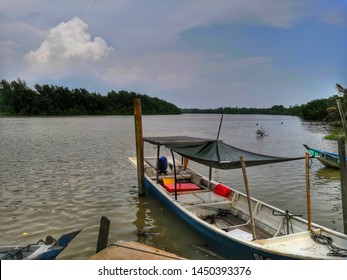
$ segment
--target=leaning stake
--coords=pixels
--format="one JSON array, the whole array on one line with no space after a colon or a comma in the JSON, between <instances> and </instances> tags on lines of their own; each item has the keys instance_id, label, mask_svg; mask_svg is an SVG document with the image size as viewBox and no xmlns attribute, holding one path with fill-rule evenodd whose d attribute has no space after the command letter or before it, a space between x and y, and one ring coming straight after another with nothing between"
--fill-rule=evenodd
<instances>
[{"instance_id":1,"label":"leaning stake","mask_svg":"<svg viewBox=\"0 0 347 280\"><path fill-rule=\"evenodd\" d=\"M134 111L135 127L136 147L137 165L138 187L138 195L141 196L145 196L144 179L144 149L142 127L142 118L141 103L141 99L139 98L135 98L134 101Z\"/></svg>"},{"instance_id":2,"label":"leaning stake","mask_svg":"<svg viewBox=\"0 0 347 280\"><path fill-rule=\"evenodd\" d=\"M308 231L311 231L312 216L311 211L311 205L310 188L310 184L309 167L309 154L307 151L305 155L306 171L306 189L307 205L308 223Z\"/></svg>"}]
</instances>

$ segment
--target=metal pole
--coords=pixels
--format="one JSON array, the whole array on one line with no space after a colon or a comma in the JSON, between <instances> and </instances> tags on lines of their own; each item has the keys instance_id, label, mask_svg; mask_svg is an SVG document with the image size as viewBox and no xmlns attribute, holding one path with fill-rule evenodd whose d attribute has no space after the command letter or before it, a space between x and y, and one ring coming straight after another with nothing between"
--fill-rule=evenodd
<instances>
[{"instance_id":1,"label":"metal pole","mask_svg":"<svg viewBox=\"0 0 347 280\"><path fill-rule=\"evenodd\" d=\"M144 149L142 127L142 118L141 103L141 99L139 98L134 98L134 109L135 127L136 147L137 165L138 187L138 195L141 196L145 196L144 179Z\"/></svg>"},{"instance_id":2,"label":"metal pole","mask_svg":"<svg viewBox=\"0 0 347 280\"><path fill-rule=\"evenodd\" d=\"M311 204L310 187L310 182L309 165L309 154L307 151L305 155L306 171L306 190L307 204L308 222L308 231L311 231L312 216L311 211Z\"/></svg>"},{"instance_id":3,"label":"metal pole","mask_svg":"<svg viewBox=\"0 0 347 280\"><path fill-rule=\"evenodd\" d=\"M341 191L343 215L343 223L344 233L347 234L347 175L346 160L345 139L344 137L340 137L338 140L338 147L340 166L340 173L341 187Z\"/></svg>"},{"instance_id":4,"label":"metal pole","mask_svg":"<svg viewBox=\"0 0 347 280\"><path fill-rule=\"evenodd\" d=\"M220 139L219 138L220 133L223 120L223 117L224 113L222 113L219 126L218 132L216 140Z\"/></svg>"},{"instance_id":5,"label":"metal pole","mask_svg":"<svg viewBox=\"0 0 347 280\"><path fill-rule=\"evenodd\" d=\"M242 169L245 185L247 197L249 212L252 228L252 229L253 240L257 240L256 239L255 225L254 220L251 205L251 201L249 189L248 184L248 178L247 176L245 162L243 156L240 156L240 161Z\"/></svg>"}]
</instances>

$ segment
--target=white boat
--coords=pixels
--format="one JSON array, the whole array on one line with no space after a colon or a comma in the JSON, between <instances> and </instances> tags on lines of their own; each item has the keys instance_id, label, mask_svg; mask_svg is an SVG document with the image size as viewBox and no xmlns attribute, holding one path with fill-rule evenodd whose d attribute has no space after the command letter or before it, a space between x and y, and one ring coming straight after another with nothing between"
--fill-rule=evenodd
<instances>
[{"instance_id":1,"label":"white boat","mask_svg":"<svg viewBox=\"0 0 347 280\"><path fill-rule=\"evenodd\" d=\"M227 258L235 259L347 259L347 235L316 224L265 203L204 176L187 166L186 158L213 168L229 169L242 167L240 156L244 157L247 166L301 159L266 156L238 149L228 145L219 140L214 140L176 136L174 137L154 137L144 138L144 141L157 146L157 156L144 158L144 169L145 187L151 191L171 209L176 214L202 235L209 243L219 249ZM165 158L159 157L161 145L171 150L172 156ZM130 157L130 161L137 167L137 157ZM177 161L174 154L182 155L182 161Z\"/></svg>"}]
</instances>

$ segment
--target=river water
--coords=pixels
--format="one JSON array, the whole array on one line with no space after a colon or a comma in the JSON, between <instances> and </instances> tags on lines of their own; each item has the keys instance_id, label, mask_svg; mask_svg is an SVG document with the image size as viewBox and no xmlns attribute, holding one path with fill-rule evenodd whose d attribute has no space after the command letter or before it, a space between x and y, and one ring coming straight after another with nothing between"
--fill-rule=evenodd
<instances>
[{"instance_id":1,"label":"river water","mask_svg":"<svg viewBox=\"0 0 347 280\"><path fill-rule=\"evenodd\" d=\"M190 259L219 259L219 253L173 214L149 193L143 198L138 198L136 171L127 158L135 155L134 117L130 116L103 116L99 117L50 117L28 118L0 118L0 219L1 245L16 244L30 244L48 235L56 237L68 231L84 228L58 259L86 259L95 253L101 216L107 216L111 221L109 244L121 240L142 242L177 254ZM333 152L337 150L336 142L323 139L331 130L322 123L303 122L298 117L254 115L224 115L220 136L223 141L237 147L259 153L288 157L304 156L306 151L303 144ZM303 214L306 219L305 172L305 160L247 168L251 195L265 202L295 214ZM312 160L310 169L311 185L312 218L314 222L343 232L339 171L326 168L316 160ZM215 138L218 131L220 115L194 115L184 114L172 116L143 116L143 136L186 135L200 137ZM243 177L240 170L218 171L213 172L213 178L244 192ZM270 135L260 138L254 133L261 125ZM156 149L145 144L145 154L155 155ZM207 176L208 169L201 166L195 166Z\"/></svg>"}]
</instances>

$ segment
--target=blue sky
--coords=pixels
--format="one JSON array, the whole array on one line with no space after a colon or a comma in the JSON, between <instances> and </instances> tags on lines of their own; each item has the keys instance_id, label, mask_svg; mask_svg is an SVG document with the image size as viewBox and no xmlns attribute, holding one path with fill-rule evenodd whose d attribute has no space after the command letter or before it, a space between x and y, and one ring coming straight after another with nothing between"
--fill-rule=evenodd
<instances>
[{"instance_id":1,"label":"blue sky","mask_svg":"<svg viewBox=\"0 0 347 280\"><path fill-rule=\"evenodd\" d=\"M59 85L71 88L85 88L91 92L106 94L110 91L128 90L164 99L183 108L256 107L260 108L281 105L287 106L304 104L314 99L326 98L336 94L335 83L347 87L347 0L185 0L141 0L25 0L0 0L0 79L14 80L19 77L32 87L37 83Z\"/></svg>"}]
</instances>

